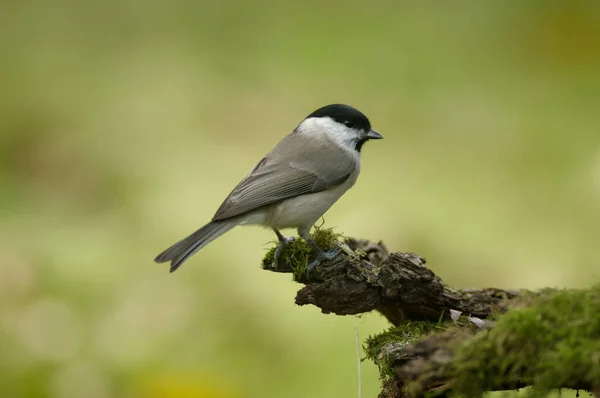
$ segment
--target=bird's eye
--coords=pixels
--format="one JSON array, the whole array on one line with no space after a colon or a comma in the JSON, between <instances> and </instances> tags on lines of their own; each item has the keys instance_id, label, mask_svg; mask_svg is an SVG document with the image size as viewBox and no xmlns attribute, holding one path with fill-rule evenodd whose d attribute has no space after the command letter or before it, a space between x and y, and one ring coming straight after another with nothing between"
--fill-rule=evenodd
<instances>
[{"instance_id":1,"label":"bird's eye","mask_svg":"<svg viewBox=\"0 0 600 398\"><path fill-rule=\"evenodd\" d=\"M349 121L345 121L344 124L345 126L349 128L353 128L354 127L353 123Z\"/></svg>"}]
</instances>

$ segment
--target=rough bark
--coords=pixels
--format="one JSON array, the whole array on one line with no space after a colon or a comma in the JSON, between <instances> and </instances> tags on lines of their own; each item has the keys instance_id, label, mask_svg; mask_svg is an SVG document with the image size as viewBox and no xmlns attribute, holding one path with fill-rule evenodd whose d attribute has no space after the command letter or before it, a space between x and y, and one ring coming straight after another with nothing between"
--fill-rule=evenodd
<instances>
[{"instance_id":1,"label":"rough bark","mask_svg":"<svg viewBox=\"0 0 600 398\"><path fill-rule=\"evenodd\" d=\"M451 310L458 311L479 318L486 318L496 311L505 312L509 300L521 295L517 291L497 289L467 289L457 290L444 285L441 279L425 266L426 259L412 253L390 253L382 242L375 244L366 240L348 239L346 243L352 250L364 253L363 255L341 255L331 261L318 265L309 278L304 275L299 281L307 286L298 291L295 301L299 305L311 304L320 308L323 313L334 313L338 315L358 314L377 310L396 326L407 320L422 321L434 321L451 318ZM276 272L292 272L291 268L284 265Z\"/></svg>"},{"instance_id":2,"label":"rough bark","mask_svg":"<svg viewBox=\"0 0 600 398\"><path fill-rule=\"evenodd\" d=\"M323 313L334 313L340 315L359 314L375 310L381 313L395 326L402 326L412 322L438 324L444 321L456 327L422 336L418 341L405 341L382 345L374 360L384 360L393 369L395 377L384 379L380 398L420 396L433 391L442 396L452 394L453 382L447 370L456 365L455 348L494 327L494 322L490 319L513 308L524 306L535 297L546 293L488 288L484 289L455 289L445 285L441 279L425 266L425 259L413 253L389 253L382 241L376 244L365 240L347 239L343 254L333 260L318 265L309 277L304 273L299 273L299 282L306 285L297 292L296 301L298 305L312 304L320 308ZM531 384L520 379L508 371L505 378L499 369L500 377L484 385L487 391L515 389ZM578 380L567 380L558 387L587 390L600 397L597 385ZM282 265L276 272L292 272L292 268ZM600 358L600 353L592 353Z\"/></svg>"}]
</instances>

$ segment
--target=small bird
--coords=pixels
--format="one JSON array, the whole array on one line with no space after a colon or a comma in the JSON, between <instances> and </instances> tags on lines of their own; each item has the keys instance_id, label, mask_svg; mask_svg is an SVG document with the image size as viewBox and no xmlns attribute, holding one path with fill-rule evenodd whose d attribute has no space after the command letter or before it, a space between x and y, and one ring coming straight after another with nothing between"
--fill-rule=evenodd
<instances>
[{"instance_id":1,"label":"small bird","mask_svg":"<svg viewBox=\"0 0 600 398\"><path fill-rule=\"evenodd\" d=\"M170 272L177 270L187 259L209 243L238 225L259 225L272 228L277 236L279 243L274 254L273 267L277 267L279 258L283 248L295 239L282 236L280 229L297 228L299 236L307 242L317 255L316 260L307 267L309 272L321 261L334 258L337 254L337 250L325 252L311 239L309 232L318 219L356 182L360 171L360 153L364 142L373 139L383 139L382 135L372 129L368 118L360 111L350 106L341 104L331 104L318 109L309 115L251 170L249 175L240 182L223 202L210 222L164 251L155 258L156 263L171 262Z\"/></svg>"}]
</instances>

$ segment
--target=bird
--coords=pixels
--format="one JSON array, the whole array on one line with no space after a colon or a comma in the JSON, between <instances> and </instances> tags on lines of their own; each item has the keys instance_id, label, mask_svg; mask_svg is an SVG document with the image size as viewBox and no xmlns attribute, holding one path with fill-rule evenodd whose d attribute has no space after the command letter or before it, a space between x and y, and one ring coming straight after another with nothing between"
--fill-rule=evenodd
<instances>
[{"instance_id":1,"label":"bird","mask_svg":"<svg viewBox=\"0 0 600 398\"><path fill-rule=\"evenodd\" d=\"M317 109L306 117L265 156L261 159L246 177L235 187L218 208L211 221L185 238L172 245L157 256L154 261L158 263L170 262L170 272L174 272L189 258L212 241L239 225L256 225L271 228L277 236L278 241L272 266L276 269L283 248L294 241L294 237L287 238L279 231L283 229L296 228L299 236L306 241L317 257L308 267L309 272L321 261L334 259L339 250L323 251L310 236L310 230L319 218L350 188L356 183L361 167L361 151L366 141L382 139L382 135L371 128L371 123L365 114L351 106L343 104L330 104Z\"/></svg>"}]
</instances>

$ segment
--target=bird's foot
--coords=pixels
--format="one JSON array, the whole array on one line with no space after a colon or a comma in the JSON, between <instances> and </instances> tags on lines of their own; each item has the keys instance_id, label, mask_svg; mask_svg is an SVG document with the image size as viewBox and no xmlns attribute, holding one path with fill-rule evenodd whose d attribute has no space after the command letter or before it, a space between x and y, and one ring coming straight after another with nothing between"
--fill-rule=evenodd
<instances>
[{"instance_id":1,"label":"bird's foot","mask_svg":"<svg viewBox=\"0 0 600 398\"><path fill-rule=\"evenodd\" d=\"M307 277L310 277L310 274L314 271L315 267L321 263L323 261L327 261L335 259L339 254L340 252L340 248L336 248L328 251L320 251L316 259L311 263L307 266L307 270L306 271Z\"/></svg>"},{"instance_id":2,"label":"bird's foot","mask_svg":"<svg viewBox=\"0 0 600 398\"><path fill-rule=\"evenodd\" d=\"M274 269L278 269L279 265L279 259L281 254L284 247L291 243L295 241L296 237L291 237L287 238L283 237L283 239L279 239L279 243L275 251L273 261L270 266Z\"/></svg>"}]
</instances>

